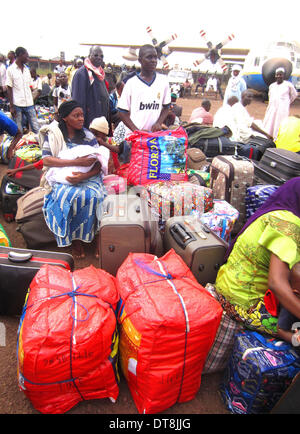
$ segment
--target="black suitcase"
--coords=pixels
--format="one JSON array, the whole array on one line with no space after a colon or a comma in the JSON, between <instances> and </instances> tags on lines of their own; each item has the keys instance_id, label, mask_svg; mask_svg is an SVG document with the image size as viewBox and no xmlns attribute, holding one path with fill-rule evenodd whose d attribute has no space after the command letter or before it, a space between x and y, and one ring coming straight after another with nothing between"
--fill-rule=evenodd
<instances>
[{"instance_id":1,"label":"black suitcase","mask_svg":"<svg viewBox=\"0 0 300 434\"><path fill-rule=\"evenodd\" d=\"M44 264L58 265L73 272L74 268L74 260L71 254L64 253L14 248L0 246L0 315L21 315L26 295L31 282L35 275Z\"/></svg>"},{"instance_id":2,"label":"black suitcase","mask_svg":"<svg viewBox=\"0 0 300 434\"><path fill-rule=\"evenodd\" d=\"M223 264L226 251L228 247L228 243L221 238L209 228L198 221L194 221L190 216L175 216L167 220L163 241L165 252L173 248L189 267L199 283L204 286L208 283L214 284L219 268Z\"/></svg>"},{"instance_id":3,"label":"black suitcase","mask_svg":"<svg viewBox=\"0 0 300 434\"><path fill-rule=\"evenodd\" d=\"M21 186L17 184L13 181L5 174L1 182L0 193L0 198L1 206L3 214L5 221L10 222L14 220L17 210L17 200L25 194L29 189L25 187Z\"/></svg>"},{"instance_id":4,"label":"black suitcase","mask_svg":"<svg viewBox=\"0 0 300 434\"><path fill-rule=\"evenodd\" d=\"M265 152L262 158L259 162L253 162L254 166L254 177L255 184L268 184L281 185L289 179L300 176L300 154L288 150L275 148L268 148Z\"/></svg>"}]
</instances>

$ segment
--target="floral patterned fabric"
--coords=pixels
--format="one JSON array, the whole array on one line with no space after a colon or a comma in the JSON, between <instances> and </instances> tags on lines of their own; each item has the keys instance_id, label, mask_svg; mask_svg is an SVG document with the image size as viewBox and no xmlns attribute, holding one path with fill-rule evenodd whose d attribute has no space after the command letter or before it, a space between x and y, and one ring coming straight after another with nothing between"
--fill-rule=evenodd
<instances>
[{"instance_id":1,"label":"floral patterned fabric","mask_svg":"<svg viewBox=\"0 0 300 434\"><path fill-rule=\"evenodd\" d=\"M291 268L296 262L300 261L300 219L288 211L273 211L258 218L239 237L227 261L220 269L216 281L216 289L220 303L225 311L234 319L243 323L247 327L272 334L276 331L277 318L271 316L265 308L264 296L268 288L268 281L269 265L271 253L275 254Z\"/></svg>"}]
</instances>

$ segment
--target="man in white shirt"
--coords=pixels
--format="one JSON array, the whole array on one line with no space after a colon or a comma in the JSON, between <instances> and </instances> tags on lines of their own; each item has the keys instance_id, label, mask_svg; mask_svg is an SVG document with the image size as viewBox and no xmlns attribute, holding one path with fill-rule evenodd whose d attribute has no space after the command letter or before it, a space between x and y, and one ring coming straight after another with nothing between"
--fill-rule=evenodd
<instances>
[{"instance_id":1,"label":"man in white shirt","mask_svg":"<svg viewBox=\"0 0 300 434\"><path fill-rule=\"evenodd\" d=\"M62 103L71 99L71 88L68 83L68 78L67 74L64 72L60 74L59 75L60 86L54 89L53 94L53 99L55 108L57 111L59 107Z\"/></svg>"},{"instance_id":2,"label":"man in white shirt","mask_svg":"<svg viewBox=\"0 0 300 434\"><path fill-rule=\"evenodd\" d=\"M22 116L26 117L33 132L38 134L39 126L33 101L31 86L32 78L29 69L26 65L29 56L27 50L21 46L16 49L16 60L11 66L7 68L7 74L6 81L9 103L10 101L10 111L14 120L17 124L20 131L23 133Z\"/></svg>"},{"instance_id":3,"label":"man in white shirt","mask_svg":"<svg viewBox=\"0 0 300 434\"><path fill-rule=\"evenodd\" d=\"M232 107L232 114L236 129L236 140L243 143L247 143L251 137L251 136L260 135L267 137L269 139L273 139L269 134L264 131L257 125L257 121L254 122L254 120L249 114L246 108L246 106L250 104L252 100L252 94L248 89L242 93L241 102L236 102Z\"/></svg>"},{"instance_id":4,"label":"man in white shirt","mask_svg":"<svg viewBox=\"0 0 300 434\"><path fill-rule=\"evenodd\" d=\"M220 107L216 112L214 116L213 123L213 127L217 127L223 129L221 128L227 127L230 129L231 133L230 139L234 141L238 141L238 133L236 124L234 118L232 108L233 105L239 102L238 98L234 96L233 96L228 99L228 103L227 104Z\"/></svg>"},{"instance_id":5,"label":"man in white shirt","mask_svg":"<svg viewBox=\"0 0 300 434\"><path fill-rule=\"evenodd\" d=\"M34 103L36 103L36 101L41 94L42 92L42 81L37 72L35 67L31 67L30 69L30 73L32 78L31 87Z\"/></svg>"},{"instance_id":6,"label":"man in white shirt","mask_svg":"<svg viewBox=\"0 0 300 434\"><path fill-rule=\"evenodd\" d=\"M171 101L170 87L166 77L156 72L156 68L158 59L155 47L151 45L145 45L140 48L139 55L139 61L141 65L141 72L128 79L125 85L118 103L118 108L121 119L130 132L135 130L158 131L162 130L162 125L166 118L169 112L169 108Z\"/></svg>"},{"instance_id":7,"label":"man in white shirt","mask_svg":"<svg viewBox=\"0 0 300 434\"><path fill-rule=\"evenodd\" d=\"M215 75L213 75L208 79L207 84L205 90L206 92L210 90L214 90L212 91L217 92L217 79Z\"/></svg>"},{"instance_id":8,"label":"man in white shirt","mask_svg":"<svg viewBox=\"0 0 300 434\"><path fill-rule=\"evenodd\" d=\"M62 59L60 59L59 64L55 66L54 72L55 74L59 74L63 72L65 72L66 68Z\"/></svg>"}]
</instances>

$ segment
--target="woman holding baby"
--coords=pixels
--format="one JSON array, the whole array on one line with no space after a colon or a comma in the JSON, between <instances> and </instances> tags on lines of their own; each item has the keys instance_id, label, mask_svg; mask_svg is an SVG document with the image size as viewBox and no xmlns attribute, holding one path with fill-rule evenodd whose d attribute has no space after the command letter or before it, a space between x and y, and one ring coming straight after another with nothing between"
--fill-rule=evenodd
<instances>
[{"instance_id":1,"label":"woman holding baby","mask_svg":"<svg viewBox=\"0 0 300 434\"><path fill-rule=\"evenodd\" d=\"M44 173L42 181L42 185L47 188L49 192L45 197L43 212L48 226L54 234L59 247L64 247L72 245L72 252L75 258L85 258L83 243L91 243L98 231L102 212L102 204L106 194L102 181L103 160L95 155L76 156L76 148L86 146L88 150L99 151L99 145L94 135L84 127L84 117L82 107L75 101L71 100L61 104L58 110L58 121L51 124L40 130L40 144L43 150L43 157ZM49 183L47 179L47 171L55 169L70 168L71 172L65 176L65 181L61 181ZM64 158L60 157L65 152L73 153L73 157ZM78 167L75 171L73 166Z\"/></svg>"}]
</instances>

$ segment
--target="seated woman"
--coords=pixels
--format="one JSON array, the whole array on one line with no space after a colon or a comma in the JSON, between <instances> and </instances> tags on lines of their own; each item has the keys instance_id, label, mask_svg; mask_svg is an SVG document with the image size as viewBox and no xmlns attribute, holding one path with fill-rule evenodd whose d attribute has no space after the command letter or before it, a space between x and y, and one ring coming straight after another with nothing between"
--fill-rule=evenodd
<instances>
[{"instance_id":1,"label":"seated woman","mask_svg":"<svg viewBox=\"0 0 300 434\"><path fill-rule=\"evenodd\" d=\"M300 259L300 176L286 182L252 215L231 245L227 254L227 261L220 269L217 276L215 287L219 302L230 317L242 323L246 327L278 337L277 322L277 317L272 315L266 308L265 295L268 289L272 291L280 305L300 319L300 300L294 293L289 280L290 270ZM291 334L285 339L290 341Z\"/></svg>"},{"instance_id":2,"label":"seated woman","mask_svg":"<svg viewBox=\"0 0 300 434\"><path fill-rule=\"evenodd\" d=\"M66 178L69 184L57 182L51 185L47 181L46 176L43 176L42 184L50 191L45 197L43 211L47 225L54 234L59 247L72 246L74 257L81 258L85 257L83 243L91 243L98 231L102 212L102 205L106 192L102 182L101 165L98 158L86 156L73 159L63 159L58 157L61 151L84 145L99 148L97 141L93 134L83 127L84 121L83 110L76 101L71 100L61 104L58 110L59 119L40 132L40 141L43 151L43 160L44 170L55 167L71 167L76 166L91 167L87 172L77 171Z\"/></svg>"}]
</instances>

